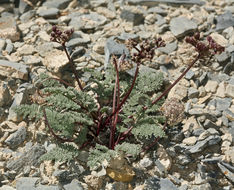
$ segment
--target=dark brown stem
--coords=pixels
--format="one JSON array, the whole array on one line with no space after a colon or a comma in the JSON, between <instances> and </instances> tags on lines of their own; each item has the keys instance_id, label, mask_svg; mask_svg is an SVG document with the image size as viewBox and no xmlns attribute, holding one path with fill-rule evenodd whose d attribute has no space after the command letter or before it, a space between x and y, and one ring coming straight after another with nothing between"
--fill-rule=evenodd
<instances>
[{"instance_id":1,"label":"dark brown stem","mask_svg":"<svg viewBox=\"0 0 234 190\"><path fill-rule=\"evenodd\" d=\"M180 77L176 79L173 83L174 84L172 84L167 88L169 89L167 89L157 98L152 102L152 105L157 103L161 98L168 94L169 91L178 83L191 68L200 58L201 56L201 54L198 54L195 60L193 60L193 61L188 67L180 76ZM147 108L148 107L144 108L147 109Z\"/></svg>"},{"instance_id":2,"label":"dark brown stem","mask_svg":"<svg viewBox=\"0 0 234 190\"><path fill-rule=\"evenodd\" d=\"M78 83L79 88L82 90L83 90L83 88L79 79L75 66L70 56L69 55L64 42L63 44L62 42L62 46L65 52L70 64L72 65L72 69L75 76L76 80Z\"/></svg>"},{"instance_id":3,"label":"dark brown stem","mask_svg":"<svg viewBox=\"0 0 234 190\"><path fill-rule=\"evenodd\" d=\"M45 122L48 127L51 134L57 139L62 142L74 142L74 139L69 139L61 138L60 136L56 135L52 128L51 127L48 120L46 113L45 108L41 109L43 110L44 118L45 118Z\"/></svg>"}]
</instances>

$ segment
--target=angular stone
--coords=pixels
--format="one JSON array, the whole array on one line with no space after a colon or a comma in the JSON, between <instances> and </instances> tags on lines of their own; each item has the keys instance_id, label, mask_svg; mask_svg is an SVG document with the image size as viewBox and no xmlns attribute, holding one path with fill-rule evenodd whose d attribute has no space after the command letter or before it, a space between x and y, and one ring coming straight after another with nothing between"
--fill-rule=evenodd
<instances>
[{"instance_id":1,"label":"angular stone","mask_svg":"<svg viewBox=\"0 0 234 190\"><path fill-rule=\"evenodd\" d=\"M209 80L205 86L206 91L209 92L215 93L218 86L218 82L216 81Z\"/></svg>"},{"instance_id":2,"label":"angular stone","mask_svg":"<svg viewBox=\"0 0 234 190\"><path fill-rule=\"evenodd\" d=\"M187 145L194 145L197 141L197 137L193 136L191 137L185 138L182 142Z\"/></svg>"},{"instance_id":3,"label":"angular stone","mask_svg":"<svg viewBox=\"0 0 234 190\"><path fill-rule=\"evenodd\" d=\"M19 40L20 38L20 33L17 31L16 22L14 18L9 16L5 16L7 17L0 17L0 38L9 39L13 41L14 42Z\"/></svg>"},{"instance_id":4,"label":"angular stone","mask_svg":"<svg viewBox=\"0 0 234 190\"><path fill-rule=\"evenodd\" d=\"M221 35L216 32L209 35L219 44L225 47L228 43L228 40L226 39Z\"/></svg>"},{"instance_id":5,"label":"angular stone","mask_svg":"<svg viewBox=\"0 0 234 190\"><path fill-rule=\"evenodd\" d=\"M77 179L73 179L75 180L72 180L72 182L63 186L64 189L67 190L84 190L82 186L78 180Z\"/></svg>"},{"instance_id":6,"label":"angular stone","mask_svg":"<svg viewBox=\"0 0 234 190\"><path fill-rule=\"evenodd\" d=\"M40 16L47 19L52 19L57 17L59 12L59 9L55 8L50 8L48 9L39 9L37 12L39 15Z\"/></svg>"},{"instance_id":7,"label":"angular stone","mask_svg":"<svg viewBox=\"0 0 234 190\"><path fill-rule=\"evenodd\" d=\"M169 92L168 97L169 98L173 98L171 97L175 98L179 98L177 99L182 100L187 96L187 88L179 84L176 85L176 86L172 88L173 89Z\"/></svg>"},{"instance_id":8,"label":"angular stone","mask_svg":"<svg viewBox=\"0 0 234 190\"><path fill-rule=\"evenodd\" d=\"M75 30L91 30L96 29L101 26L104 25L107 21L107 19L105 17L94 12L89 13L91 14L86 14L80 15L75 17L71 15L71 19L72 18L69 24L70 27L71 25L74 29Z\"/></svg>"},{"instance_id":9,"label":"angular stone","mask_svg":"<svg viewBox=\"0 0 234 190\"><path fill-rule=\"evenodd\" d=\"M221 98L223 99L219 98L216 98L216 109L219 111L223 111L229 108L232 102L232 98Z\"/></svg>"},{"instance_id":10,"label":"angular stone","mask_svg":"<svg viewBox=\"0 0 234 190\"><path fill-rule=\"evenodd\" d=\"M0 108L1 106L5 106L7 105L11 102L12 98L10 94L10 92L8 88L6 83L0 81Z\"/></svg>"},{"instance_id":11,"label":"angular stone","mask_svg":"<svg viewBox=\"0 0 234 190\"><path fill-rule=\"evenodd\" d=\"M193 21L190 20L185 17L175 17L177 18L172 18L170 22L170 29L173 34L178 38L182 37L186 35L191 32L195 31L197 28L197 24Z\"/></svg>"},{"instance_id":12,"label":"angular stone","mask_svg":"<svg viewBox=\"0 0 234 190\"><path fill-rule=\"evenodd\" d=\"M47 69L51 72L55 74L61 74L60 72L64 66L66 66L68 63L68 59L64 51L59 50L55 49L51 50L53 51L47 52L47 53L43 61L42 62L44 66L46 66Z\"/></svg>"},{"instance_id":13,"label":"angular stone","mask_svg":"<svg viewBox=\"0 0 234 190\"><path fill-rule=\"evenodd\" d=\"M25 166L35 166L35 167L39 165L39 159L42 155L46 153L45 147L38 144L36 144L30 149L26 152L24 152L22 156L15 160L8 160L6 168L8 168L10 170L15 170L17 172L22 172Z\"/></svg>"},{"instance_id":14,"label":"angular stone","mask_svg":"<svg viewBox=\"0 0 234 190\"><path fill-rule=\"evenodd\" d=\"M223 115L227 117L230 121L234 121L234 114L230 109L226 109L223 113Z\"/></svg>"},{"instance_id":15,"label":"angular stone","mask_svg":"<svg viewBox=\"0 0 234 190\"><path fill-rule=\"evenodd\" d=\"M234 173L221 164L219 163L217 164L223 174L233 183L234 183Z\"/></svg>"},{"instance_id":16,"label":"angular stone","mask_svg":"<svg viewBox=\"0 0 234 190\"><path fill-rule=\"evenodd\" d=\"M18 54L22 56L23 55L31 55L35 53L36 51L33 45L30 45L26 44L21 47L17 49L17 52L20 53Z\"/></svg>"},{"instance_id":17,"label":"angular stone","mask_svg":"<svg viewBox=\"0 0 234 190\"><path fill-rule=\"evenodd\" d=\"M11 76L11 77L24 80L28 80L28 66L25 65L21 63L12 62L4 60L0 60L0 75L5 76L3 77L7 77Z\"/></svg>"},{"instance_id":18,"label":"angular stone","mask_svg":"<svg viewBox=\"0 0 234 190\"><path fill-rule=\"evenodd\" d=\"M159 178L156 176L150 178L145 181L146 187L144 188L151 190L178 190L178 189L169 179L165 178Z\"/></svg>"},{"instance_id":19,"label":"angular stone","mask_svg":"<svg viewBox=\"0 0 234 190\"><path fill-rule=\"evenodd\" d=\"M197 98L199 96L199 92L196 88L190 87L188 90L188 98L192 99L193 98Z\"/></svg>"},{"instance_id":20,"label":"angular stone","mask_svg":"<svg viewBox=\"0 0 234 190\"><path fill-rule=\"evenodd\" d=\"M47 1L43 3L43 7L44 6L48 8L54 8L61 9L65 9L71 1L72 0L49 0L51 1Z\"/></svg>"},{"instance_id":21,"label":"angular stone","mask_svg":"<svg viewBox=\"0 0 234 190\"><path fill-rule=\"evenodd\" d=\"M143 14L139 13L131 12L133 11L129 10L123 9L120 16L121 18L122 19L127 21L128 22L132 22L134 26L142 24L144 24L144 18Z\"/></svg>"},{"instance_id":22,"label":"angular stone","mask_svg":"<svg viewBox=\"0 0 234 190\"><path fill-rule=\"evenodd\" d=\"M21 177L21 178L17 180L16 185L16 189L19 190L36 190L36 187L39 182L40 178L26 177Z\"/></svg>"},{"instance_id":23,"label":"angular stone","mask_svg":"<svg viewBox=\"0 0 234 190\"><path fill-rule=\"evenodd\" d=\"M24 126L20 126L22 127L19 127L17 131L10 135L5 141L5 143L9 146L13 148L16 147L22 143L23 143L26 137L27 131L25 127Z\"/></svg>"},{"instance_id":24,"label":"angular stone","mask_svg":"<svg viewBox=\"0 0 234 190\"><path fill-rule=\"evenodd\" d=\"M12 187L7 185L3 185L4 186L0 187L0 190L16 190L16 189Z\"/></svg>"},{"instance_id":25,"label":"angular stone","mask_svg":"<svg viewBox=\"0 0 234 190\"><path fill-rule=\"evenodd\" d=\"M234 98L234 85L230 84L229 83L226 87L225 95L229 97Z\"/></svg>"},{"instance_id":26,"label":"angular stone","mask_svg":"<svg viewBox=\"0 0 234 190\"><path fill-rule=\"evenodd\" d=\"M227 12L223 14L218 16L216 19L217 21L216 27L216 31L218 31L222 30L231 26L234 26L234 17L231 12Z\"/></svg>"},{"instance_id":27,"label":"angular stone","mask_svg":"<svg viewBox=\"0 0 234 190\"><path fill-rule=\"evenodd\" d=\"M223 98L225 97L226 84L223 80L220 84L219 82L219 85L217 89L216 96Z\"/></svg>"},{"instance_id":28,"label":"angular stone","mask_svg":"<svg viewBox=\"0 0 234 190\"><path fill-rule=\"evenodd\" d=\"M158 48L158 50L164 53L169 54L176 50L177 48L177 41L173 42L168 44L167 43L165 47Z\"/></svg>"},{"instance_id":29,"label":"angular stone","mask_svg":"<svg viewBox=\"0 0 234 190\"><path fill-rule=\"evenodd\" d=\"M128 0L128 3L131 5L140 5L152 7L156 6L160 3L165 3L173 5L191 5L191 6L195 4L200 5L206 4L205 3L204 1L196 0Z\"/></svg>"}]
</instances>

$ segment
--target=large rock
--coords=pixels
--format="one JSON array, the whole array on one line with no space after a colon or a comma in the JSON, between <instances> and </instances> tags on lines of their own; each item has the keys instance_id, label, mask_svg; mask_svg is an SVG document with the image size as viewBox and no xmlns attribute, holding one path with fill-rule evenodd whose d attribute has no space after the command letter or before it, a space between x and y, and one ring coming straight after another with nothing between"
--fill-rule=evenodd
<instances>
[{"instance_id":1,"label":"large rock","mask_svg":"<svg viewBox=\"0 0 234 190\"><path fill-rule=\"evenodd\" d=\"M4 76L5 77L10 77L8 76L15 78L24 80L28 80L28 66L25 65L21 63L12 62L5 60L0 60L0 75Z\"/></svg>"},{"instance_id":2,"label":"large rock","mask_svg":"<svg viewBox=\"0 0 234 190\"><path fill-rule=\"evenodd\" d=\"M35 145L26 152L21 156L18 159L14 160L9 160L6 165L6 168L10 169L8 170L13 170L19 173L22 172L25 166L33 166L37 167L40 164L39 159L42 155L46 153L46 151L44 147L38 144L36 145Z\"/></svg>"},{"instance_id":3,"label":"large rock","mask_svg":"<svg viewBox=\"0 0 234 190\"><path fill-rule=\"evenodd\" d=\"M7 17L1 17L0 20L0 38L9 39L13 41L13 42L19 40L20 38L20 33L17 31L16 22L14 18L9 16L5 16Z\"/></svg>"},{"instance_id":4,"label":"large rock","mask_svg":"<svg viewBox=\"0 0 234 190\"><path fill-rule=\"evenodd\" d=\"M197 25L194 21L187 19L189 18L183 17L175 17L177 18L172 18L170 22L170 29L174 36L176 36L178 38L182 37L188 34L189 33L193 32L197 29Z\"/></svg>"}]
</instances>

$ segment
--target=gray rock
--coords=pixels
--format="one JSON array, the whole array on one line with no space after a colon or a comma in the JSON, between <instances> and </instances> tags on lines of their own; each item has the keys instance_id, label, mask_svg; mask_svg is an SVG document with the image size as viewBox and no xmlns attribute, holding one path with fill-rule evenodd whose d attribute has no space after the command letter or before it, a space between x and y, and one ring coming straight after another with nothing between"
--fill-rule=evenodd
<instances>
[{"instance_id":1,"label":"gray rock","mask_svg":"<svg viewBox=\"0 0 234 190\"><path fill-rule=\"evenodd\" d=\"M148 159L150 158L145 157L144 158L140 160L139 164L142 168L146 168L151 166L153 162L151 161L153 160Z\"/></svg>"},{"instance_id":2,"label":"gray rock","mask_svg":"<svg viewBox=\"0 0 234 190\"><path fill-rule=\"evenodd\" d=\"M232 98L216 98L216 109L219 111L223 111L229 108L231 104L232 100Z\"/></svg>"},{"instance_id":3,"label":"gray rock","mask_svg":"<svg viewBox=\"0 0 234 190\"><path fill-rule=\"evenodd\" d=\"M39 182L40 178L26 177L21 177L21 178L17 180L16 185L16 189L19 190L36 190L36 187Z\"/></svg>"},{"instance_id":4,"label":"gray rock","mask_svg":"<svg viewBox=\"0 0 234 190\"><path fill-rule=\"evenodd\" d=\"M207 138L201 141L198 141L196 144L192 146L188 146L187 148L187 152L191 154L197 153L200 152L207 147L211 145L213 145L217 144L221 141L221 137L216 135L211 135L213 136L210 136Z\"/></svg>"},{"instance_id":5,"label":"gray rock","mask_svg":"<svg viewBox=\"0 0 234 190\"><path fill-rule=\"evenodd\" d=\"M83 190L83 188L79 181L75 179L73 180L72 181L72 182L63 186L64 189L67 190Z\"/></svg>"},{"instance_id":6,"label":"gray rock","mask_svg":"<svg viewBox=\"0 0 234 190\"><path fill-rule=\"evenodd\" d=\"M6 83L4 82L0 82L0 107L9 105L11 103L12 99L9 89Z\"/></svg>"},{"instance_id":7,"label":"gray rock","mask_svg":"<svg viewBox=\"0 0 234 190\"><path fill-rule=\"evenodd\" d=\"M234 113L229 109L225 109L227 110L223 111L223 115L227 118L228 118L229 121L234 121Z\"/></svg>"},{"instance_id":8,"label":"gray rock","mask_svg":"<svg viewBox=\"0 0 234 190\"><path fill-rule=\"evenodd\" d=\"M217 19L216 30L217 31L222 30L227 28L231 26L234 26L234 17L231 12L227 11L227 12L221 15L217 16L216 21Z\"/></svg>"},{"instance_id":9,"label":"gray rock","mask_svg":"<svg viewBox=\"0 0 234 190\"><path fill-rule=\"evenodd\" d=\"M10 135L5 141L5 143L9 146L13 148L16 147L22 143L23 143L26 137L27 131L25 127L24 126L20 126L22 127L19 127L17 131Z\"/></svg>"},{"instance_id":10,"label":"gray rock","mask_svg":"<svg viewBox=\"0 0 234 190\"><path fill-rule=\"evenodd\" d=\"M91 14L74 15L76 16L71 15L71 21L69 22L69 26L73 27L75 31L76 30L92 30L100 28L100 26L104 25L107 21L106 17L103 16L94 12L89 13Z\"/></svg>"},{"instance_id":11,"label":"gray rock","mask_svg":"<svg viewBox=\"0 0 234 190\"><path fill-rule=\"evenodd\" d=\"M43 10L43 9L38 11L37 14L38 12L39 16L43 17L47 19L51 19L56 18L59 12L59 9L55 8L50 8Z\"/></svg>"},{"instance_id":12,"label":"gray rock","mask_svg":"<svg viewBox=\"0 0 234 190\"><path fill-rule=\"evenodd\" d=\"M192 99L193 98L197 98L199 96L199 92L196 88L190 87L188 90L188 98Z\"/></svg>"},{"instance_id":13,"label":"gray rock","mask_svg":"<svg viewBox=\"0 0 234 190\"><path fill-rule=\"evenodd\" d=\"M47 1L43 3L43 7L44 6L48 8L54 8L61 9L65 9L71 1L72 0L49 0L51 1Z\"/></svg>"},{"instance_id":14,"label":"gray rock","mask_svg":"<svg viewBox=\"0 0 234 190\"><path fill-rule=\"evenodd\" d=\"M36 188L36 190L61 190L61 188L57 186L56 186L52 185L54 186L50 185L51 186L43 185L39 184ZM18 190L18 189L17 188L17 190Z\"/></svg>"},{"instance_id":15,"label":"gray rock","mask_svg":"<svg viewBox=\"0 0 234 190\"><path fill-rule=\"evenodd\" d=\"M144 24L144 18L143 14L139 13L136 13L129 10L123 9L120 15L121 19L126 20L128 22L132 22L134 26L142 24Z\"/></svg>"},{"instance_id":16,"label":"gray rock","mask_svg":"<svg viewBox=\"0 0 234 190\"><path fill-rule=\"evenodd\" d=\"M75 177L74 174L73 175L70 171L66 170L62 170L56 169L53 174L53 176L55 176L58 180L59 182L64 183L70 183L73 178Z\"/></svg>"},{"instance_id":17,"label":"gray rock","mask_svg":"<svg viewBox=\"0 0 234 190\"><path fill-rule=\"evenodd\" d=\"M156 19L158 20L154 23L158 26L161 26L167 23L166 22L166 21L164 17L158 14L156 14Z\"/></svg>"},{"instance_id":18,"label":"gray rock","mask_svg":"<svg viewBox=\"0 0 234 190\"><path fill-rule=\"evenodd\" d=\"M184 166L190 163L191 163L191 158L187 155L180 155L176 157L176 162L179 164Z\"/></svg>"},{"instance_id":19,"label":"gray rock","mask_svg":"<svg viewBox=\"0 0 234 190\"><path fill-rule=\"evenodd\" d=\"M10 54L13 52L14 48L12 41L10 39L6 39L6 44L5 51L9 52L7 53Z\"/></svg>"},{"instance_id":20,"label":"gray rock","mask_svg":"<svg viewBox=\"0 0 234 190\"><path fill-rule=\"evenodd\" d=\"M177 18L172 18L170 22L170 29L173 34L178 38L182 37L186 35L191 32L193 32L197 29L197 25L194 21L187 19L189 18L183 17L175 17Z\"/></svg>"},{"instance_id":21,"label":"gray rock","mask_svg":"<svg viewBox=\"0 0 234 190\"><path fill-rule=\"evenodd\" d=\"M0 38L7 39L9 39L14 42L19 40L20 38L20 34L17 29L16 25L16 21L14 17L12 16L3 16L3 14L1 18L0 16L0 24L1 22L0 29Z\"/></svg>"},{"instance_id":22,"label":"gray rock","mask_svg":"<svg viewBox=\"0 0 234 190\"><path fill-rule=\"evenodd\" d=\"M223 52L220 54L216 54L215 57L216 58L218 62L222 64L227 62L230 57L230 56L227 52Z\"/></svg>"},{"instance_id":23,"label":"gray rock","mask_svg":"<svg viewBox=\"0 0 234 190\"><path fill-rule=\"evenodd\" d=\"M177 48L177 41L173 42L168 44L167 43L165 47L158 48L158 50L164 53L169 54L176 50Z\"/></svg>"},{"instance_id":24,"label":"gray rock","mask_svg":"<svg viewBox=\"0 0 234 190\"><path fill-rule=\"evenodd\" d=\"M71 58L74 59L78 57L80 57L84 55L85 53L85 49L82 47L76 47L73 51L71 55Z\"/></svg>"},{"instance_id":25,"label":"gray rock","mask_svg":"<svg viewBox=\"0 0 234 190\"><path fill-rule=\"evenodd\" d=\"M224 166L221 164L219 163L217 164L221 171L224 175L225 176L227 176L225 177L233 183L234 183L234 173Z\"/></svg>"},{"instance_id":26,"label":"gray rock","mask_svg":"<svg viewBox=\"0 0 234 190\"><path fill-rule=\"evenodd\" d=\"M15 107L25 103L28 99L29 95L33 94L35 92L35 88L32 84L26 83L24 83L18 87L17 92L14 97L13 103L12 104L9 110L8 120L10 120L18 122L22 119L14 110Z\"/></svg>"},{"instance_id":27,"label":"gray rock","mask_svg":"<svg viewBox=\"0 0 234 190\"><path fill-rule=\"evenodd\" d=\"M36 12L35 10L31 10L29 11L28 11L21 15L20 18L21 22L24 23L28 22L31 18L35 16Z\"/></svg>"},{"instance_id":28,"label":"gray rock","mask_svg":"<svg viewBox=\"0 0 234 190\"><path fill-rule=\"evenodd\" d=\"M206 119L203 125L204 128L207 129L211 128L218 129L220 128L213 122L208 119Z\"/></svg>"},{"instance_id":29,"label":"gray rock","mask_svg":"<svg viewBox=\"0 0 234 190\"><path fill-rule=\"evenodd\" d=\"M122 33L121 34L121 35L116 37L117 39L123 41L124 43L125 40L132 39L136 40L140 38L139 37L137 34L125 33L126 32Z\"/></svg>"},{"instance_id":30,"label":"gray rock","mask_svg":"<svg viewBox=\"0 0 234 190\"><path fill-rule=\"evenodd\" d=\"M150 13L156 13L160 15L165 16L168 14L167 11L168 10L165 10L160 7L153 7L149 8L147 12Z\"/></svg>"},{"instance_id":31,"label":"gray rock","mask_svg":"<svg viewBox=\"0 0 234 190\"><path fill-rule=\"evenodd\" d=\"M155 167L157 171L158 173L159 171L160 176L164 176L166 173L167 172L165 166L160 162L161 161L157 159L153 162L155 163Z\"/></svg>"},{"instance_id":32,"label":"gray rock","mask_svg":"<svg viewBox=\"0 0 234 190\"><path fill-rule=\"evenodd\" d=\"M199 86L205 84L208 78L207 73L208 72L203 72L201 76L200 75L198 82L199 80Z\"/></svg>"},{"instance_id":33,"label":"gray rock","mask_svg":"<svg viewBox=\"0 0 234 190\"><path fill-rule=\"evenodd\" d=\"M19 3L19 12L22 14L30 10L31 9L33 8L27 3L23 0L20 0ZM32 5L36 5L39 0L30 0L30 2Z\"/></svg>"},{"instance_id":34,"label":"gray rock","mask_svg":"<svg viewBox=\"0 0 234 190\"><path fill-rule=\"evenodd\" d=\"M186 79L191 80L195 75L194 71L190 70L186 73L185 78Z\"/></svg>"},{"instance_id":35,"label":"gray rock","mask_svg":"<svg viewBox=\"0 0 234 190\"><path fill-rule=\"evenodd\" d=\"M6 167L10 170L15 170L17 172L22 172L24 167L27 166L35 166L35 167L39 165L39 159L42 155L46 153L46 151L44 147L38 144L36 145L34 145L29 151L22 153L24 154L17 159L15 160L9 160Z\"/></svg>"},{"instance_id":36,"label":"gray rock","mask_svg":"<svg viewBox=\"0 0 234 190\"><path fill-rule=\"evenodd\" d=\"M0 56L1 54L4 49L5 49L6 45L6 40L1 38L0 39Z\"/></svg>"},{"instance_id":37,"label":"gray rock","mask_svg":"<svg viewBox=\"0 0 234 190\"><path fill-rule=\"evenodd\" d=\"M112 37L107 40L104 50L105 52L105 63L104 65L106 69L109 63L110 57L112 55L121 56L124 52L127 56L129 55L129 51L125 45L124 44L120 44L115 41L114 42L115 37Z\"/></svg>"},{"instance_id":38,"label":"gray rock","mask_svg":"<svg viewBox=\"0 0 234 190\"><path fill-rule=\"evenodd\" d=\"M5 77L11 76L11 77L24 80L28 80L28 66L25 65L20 63L12 62L4 60L0 60L0 75L1 75Z\"/></svg>"},{"instance_id":39,"label":"gray rock","mask_svg":"<svg viewBox=\"0 0 234 190\"><path fill-rule=\"evenodd\" d=\"M145 181L146 187L147 190L176 190L178 189L169 179L165 178L159 178L155 176L150 178Z\"/></svg>"},{"instance_id":40,"label":"gray rock","mask_svg":"<svg viewBox=\"0 0 234 190\"><path fill-rule=\"evenodd\" d=\"M12 187L7 185L4 185L0 187L0 190L16 190L16 189Z\"/></svg>"},{"instance_id":41,"label":"gray rock","mask_svg":"<svg viewBox=\"0 0 234 190\"><path fill-rule=\"evenodd\" d=\"M224 73L229 74L233 71L234 71L234 53L231 54L231 59L225 66L223 70Z\"/></svg>"},{"instance_id":42,"label":"gray rock","mask_svg":"<svg viewBox=\"0 0 234 190\"><path fill-rule=\"evenodd\" d=\"M186 184L184 184L180 186L179 189L180 190L188 190L188 185Z\"/></svg>"},{"instance_id":43,"label":"gray rock","mask_svg":"<svg viewBox=\"0 0 234 190\"><path fill-rule=\"evenodd\" d=\"M76 38L72 38L74 39L69 40L66 45L67 45L68 48L74 48L76 46L83 46L88 44L89 42L90 44L90 39Z\"/></svg>"},{"instance_id":44,"label":"gray rock","mask_svg":"<svg viewBox=\"0 0 234 190\"><path fill-rule=\"evenodd\" d=\"M131 5L140 5L152 7L156 6L160 3L165 3L173 5L191 5L191 6L195 4L200 5L206 4L205 3L204 1L196 0L128 0L128 3Z\"/></svg>"},{"instance_id":45,"label":"gray rock","mask_svg":"<svg viewBox=\"0 0 234 190\"><path fill-rule=\"evenodd\" d=\"M200 160L205 163L211 164L215 164L221 161L223 159L220 157L215 157L211 158L208 158Z\"/></svg>"}]
</instances>

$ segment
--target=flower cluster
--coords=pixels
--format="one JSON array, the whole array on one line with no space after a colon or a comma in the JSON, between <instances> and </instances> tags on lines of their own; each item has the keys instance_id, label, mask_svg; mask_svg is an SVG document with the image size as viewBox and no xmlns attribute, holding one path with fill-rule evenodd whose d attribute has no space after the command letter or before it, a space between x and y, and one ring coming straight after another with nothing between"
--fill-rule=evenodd
<instances>
[{"instance_id":1,"label":"flower cluster","mask_svg":"<svg viewBox=\"0 0 234 190\"><path fill-rule=\"evenodd\" d=\"M185 40L186 42L192 44L190 45L194 46L196 51L200 54L205 55L209 55L209 54L213 55L218 53L222 53L224 51L224 47L215 42L211 36L208 36L207 39L208 43L203 43L205 42L200 41L200 33L196 33L191 37L187 37Z\"/></svg>"},{"instance_id":2,"label":"flower cluster","mask_svg":"<svg viewBox=\"0 0 234 190\"><path fill-rule=\"evenodd\" d=\"M66 30L62 32L57 26L53 26L52 28L51 37L51 41L56 42L61 44L65 44L70 38L74 31L74 29Z\"/></svg>"},{"instance_id":3,"label":"flower cluster","mask_svg":"<svg viewBox=\"0 0 234 190\"><path fill-rule=\"evenodd\" d=\"M127 47L130 49L134 48L137 52L133 53L132 60L133 61L137 63L139 63L143 61L144 60L152 60L153 56L154 57L156 47L157 48L166 46L165 45L164 39L163 41L162 38L158 38L158 39L149 40L145 40L139 43L138 44L135 40L129 39L127 43Z\"/></svg>"}]
</instances>

